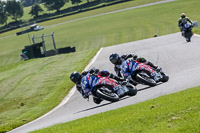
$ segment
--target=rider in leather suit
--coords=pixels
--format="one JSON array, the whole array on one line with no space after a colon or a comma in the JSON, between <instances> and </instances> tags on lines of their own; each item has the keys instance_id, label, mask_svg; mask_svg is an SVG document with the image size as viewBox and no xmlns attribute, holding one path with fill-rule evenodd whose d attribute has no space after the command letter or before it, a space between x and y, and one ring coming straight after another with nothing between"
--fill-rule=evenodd
<instances>
[{"instance_id":1,"label":"rider in leather suit","mask_svg":"<svg viewBox=\"0 0 200 133\"><path fill-rule=\"evenodd\" d=\"M108 77L113 79L117 81L124 81L124 79L118 77L107 71L99 71L99 69L94 69L94 68L88 71L85 71L80 74L77 72L76 71L71 74L70 78L76 85L77 90L81 93L83 98L88 98L90 94L88 92L89 88L90 90L92 86L93 88L93 84L95 84L98 80L97 74L98 75L99 75L103 77ZM93 98L94 103L99 104L100 104L102 100L100 98L94 97ZM122 93L121 95L123 95Z\"/></svg>"},{"instance_id":2,"label":"rider in leather suit","mask_svg":"<svg viewBox=\"0 0 200 133\"><path fill-rule=\"evenodd\" d=\"M157 66L156 66L152 63L148 61L144 58L138 58L137 55L133 54L124 55L120 56L116 53L115 54L111 54L109 58L111 62L111 63L115 65L114 67L115 73L116 71L117 76L122 77L126 78L125 79L129 78L130 81L130 75L131 77L130 73L131 74L129 70L130 67L135 67L137 69L141 70L145 70L149 72L156 82L157 80L158 82L157 73L151 68L157 69ZM136 85L138 84L133 81L131 81L132 84ZM130 64L130 61L134 63ZM140 63L137 63L138 62Z\"/></svg>"},{"instance_id":3,"label":"rider in leather suit","mask_svg":"<svg viewBox=\"0 0 200 133\"><path fill-rule=\"evenodd\" d=\"M184 12L183 14L182 12L181 17L178 22L178 27L179 25L180 30L182 33L183 36L184 34L184 23L185 25L188 21L191 25L193 25L192 21L187 17L186 16Z\"/></svg>"}]
</instances>

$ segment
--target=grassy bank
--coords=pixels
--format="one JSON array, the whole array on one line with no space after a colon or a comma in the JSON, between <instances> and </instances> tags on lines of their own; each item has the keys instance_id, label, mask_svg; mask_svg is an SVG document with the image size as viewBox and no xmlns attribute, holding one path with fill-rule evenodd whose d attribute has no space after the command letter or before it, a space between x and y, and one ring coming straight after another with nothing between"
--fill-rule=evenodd
<instances>
[{"instance_id":1,"label":"grassy bank","mask_svg":"<svg viewBox=\"0 0 200 133\"><path fill-rule=\"evenodd\" d=\"M162 0L151 0L145 1L147 0L133 0L135 1L130 1L123 3L110 6L94 10L85 12L82 12L78 14L65 17L57 19L55 19L48 21L40 23L39 24L39 25L46 26L52 25L54 24L61 23L63 22L77 19L90 16L99 14L108 12L113 11L130 7L132 7L136 6L150 3L160 1ZM30 12L31 7L28 7L24 9L24 13L25 12L23 17L22 20L27 20L31 18L30 14L27 13ZM0 37L3 37L15 34L17 32L21 31L21 29L17 29L12 31L0 34ZM46 10L42 13L54 13L51 11L46 11ZM66 3L66 6L63 8L67 8L68 7ZM45 7L43 6L42 6L43 8ZM70 4L69 6L71 6ZM9 21L11 21L10 19Z\"/></svg>"},{"instance_id":2,"label":"grassy bank","mask_svg":"<svg viewBox=\"0 0 200 133\"><path fill-rule=\"evenodd\" d=\"M115 110L99 114L73 121L63 124L59 124L48 128L32 132L33 133L67 133L104 133L184 133L196 133L200 132L200 101L199 103L200 97L200 87L190 89L186 90L176 93L164 96L138 104L125 107Z\"/></svg>"},{"instance_id":3,"label":"grassy bank","mask_svg":"<svg viewBox=\"0 0 200 133\"><path fill-rule=\"evenodd\" d=\"M70 54L68 55L60 55L48 58L38 59L26 62L12 66L9 68L5 68L1 73L0 82L1 80L0 99L1 103L0 104L0 132L8 131L32 120L42 115L50 110L55 106L66 96L68 92L74 85L69 81L69 77L72 71L76 70L78 71L82 71L83 67L82 65L86 66L89 61L95 54L96 50L91 51L83 51L88 54L81 54L81 52L74 54L73 61ZM76 67L71 67L72 64Z\"/></svg>"},{"instance_id":4,"label":"grassy bank","mask_svg":"<svg viewBox=\"0 0 200 133\"><path fill-rule=\"evenodd\" d=\"M112 6L110 6L103 8L105 10L100 9L100 11L96 10L96 12L92 11L93 14L106 12L115 10L122 9L129 7L131 7L135 6L149 3L153 2L162 1L160 0L147 0L149 1L143 0L135 0L133 1L128 1L121 4L115 4ZM40 15L49 14L49 15L52 14L51 18L63 15L71 14L69 13L71 12L67 13L67 12L65 13L55 14L55 10L51 11L47 10L47 8L45 8L44 4L41 4L41 7L44 11L38 14ZM22 18L19 19L23 21L25 22L29 22L28 21L34 18L28 13L31 11L31 7L25 7L24 10L24 14ZM67 9L67 8L71 8L76 6L77 5L73 5L70 3L66 3L65 6L64 5L61 9L61 12ZM104 1L106 2L104 4L103 2L98 4L99 5L95 5L87 8L91 8L101 6L103 4L105 5L109 3L112 3L112 1L108 2ZM82 3L80 4L86 4L87 2L86 0L82 0ZM9 17L7 23L14 21L10 18ZM62 19L59 20L64 20L66 21L67 16ZM54 20L54 24L57 23L57 19L58 20L57 18L55 22ZM91 15L91 11L89 14L87 12L86 14ZM47 24L50 22L48 21L49 22L44 22ZM74 11L72 12L76 12L78 11ZM41 18L39 19L43 19L45 18ZM2 25L0 24L0 26L4 26ZM84 8L83 10L85 10Z\"/></svg>"},{"instance_id":5,"label":"grassy bank","mask_svg":"<svg viewBox=\"0 0 200 133\"><path fill-rule=\"evenodd\" d=\"M20 60L19 55L24 45L29 45L28 35L26 34L19 36L15 36L8 38L0 39L0 86L0 132L11 130L38 117L47 112L58 104L62 99L66 95L73 85L69 79L70 73L75 70L81 72L95 54L99 48L112 45L148 38L152 37L155 33L161 35L173 33L178 31L177 24L177 20L181 12L186 12L192 20L196 20L200 22L200 18L198 16L200 12L199 6L199 0L180 0L175 2L132 10L106 15L65 24L35 32L31 32L29 36L36 35L48 34L54 31L57 48L69 46L75 46L77 51L76 53L66 54L45 58L38 59L34 59L24 62ZM200 29L199 27L193 30L198 33Z\"/></svg>"}]
</instances>

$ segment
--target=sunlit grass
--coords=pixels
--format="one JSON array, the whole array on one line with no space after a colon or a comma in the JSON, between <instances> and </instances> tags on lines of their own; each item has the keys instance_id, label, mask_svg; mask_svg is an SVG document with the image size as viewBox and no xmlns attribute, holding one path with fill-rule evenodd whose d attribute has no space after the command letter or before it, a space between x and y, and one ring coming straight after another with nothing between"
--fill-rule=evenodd
<instances>
[{"instance_id":1,"label":"sunlit grass","mask_svg":"<svg viewBox=\"0 0 200 133\"><path fill-rule=\"evenodd\" d=\"M200 92L200 87L193 88L183 91L177 93L164 96L138 104L129 106L99 114L77 120L62 124L58 124L47 128L32 132L33 133L77 133L121 133L171 133L196 133L200 132Z\"/></svg>"},{"instance_id":2,"label":"sunlit grass","mask_svg":"<svg viewBox=\"0 0 200 133\"><path fill-rule=\"evenodd\" d=\"M163 35L178 32L177 21L181 12L185 12L192 20L196 20L200 22L200 18L198 16L200 12L198 0L179 0L179 1L137 9L87 19L79 21L64 24L46 29L36 32L30 32L29 36L36 35L48 34L55 31L55 40L58 48L69 46L75 46L77 51L76 53L59 55L46 58L34 59L25 62L21 61L19 55L24 46L30 44L29 42L28 34L21 35L8 38L0 39L0 87L0 132L9 130L36 118L47 112L58 104L71 88L73 85L69 78L70 73L75 70L82 71L89 61L101 47L104 47L118 44L152 37L155 33L159 35ZM71 19L82 17L83 14L74 15ZM193 30L199 34L199 27ZM87 15L91 15L93 12L89 11ZM94 11L94 12L99 11L104 11L99 9ZM63 20L58 20L59 22L63 22ZM54 23L52 20L48 23ZM24 102L24 106L20 105Z\"/></svg>"}]
</instances>

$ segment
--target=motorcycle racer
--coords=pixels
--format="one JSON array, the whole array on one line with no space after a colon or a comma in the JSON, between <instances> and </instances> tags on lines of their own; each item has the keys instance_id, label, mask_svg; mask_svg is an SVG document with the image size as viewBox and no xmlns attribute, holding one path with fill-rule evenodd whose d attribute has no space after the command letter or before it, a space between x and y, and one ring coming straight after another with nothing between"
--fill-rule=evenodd
<instances>
[{"instance_id":1,"label":"motorcycle racer","mask_svg":"<svg viewBox=\"0 0 200 133\"><path fill-rule=\"evenodd\" d=\"M124 79L118 77L109 72L104 70L100 71L98 70L100 69L94 69L94 68L88 71L85 71L80 74L77 72L76 71L72 73L70 77L71 81L75 83L76 85L77 90L81 93L83 98L88 98L91 92L89 90L96 86L95 85L99 79L99 76L104 77L108 77L113 79L117 81L124 81ZM119 96L122 95L124 95L125 91L124 90L120 90L120 88L116 87L114 91L116 91ZM97 97L93 97L93 99L94 103L99 104L100 104L102 100L101 99Z\"/></svg>"},{"instance_id":2,"label":"motorcycle racer","mask_svg":"<svg viewBox=\"0 0 200 133\"><path fill-rule=\"evenodd\" d=\"M144 58L138 58L137 55L133 54L123 55L121 57L116 53L110 55L109 59L111 62L111 63L115 65L114 67L115 73L116 71L117 76L122 77L129 80L131 79L131 75L133 74L131 70L135 69L136 70L144 70L148 72L149 72L156 82L160 81L159 80L158 76L157 78L157 73L151 68L157 69L157 66L156 66L152 63L148 61ZM131 83L136 85L136 83L134 83L134 81L131 81Z\"/></svg>"},{"instance_id":3,"label":"motorcycle racer","mask_svg":"<svg viewBox=\"0 0 200 133\"><path fill-rule=\"evenodd\" d=\"M193 22L187 17L186 17L185 13L182 13L180 18L178 22L178 27L179 25L180 30L182 33L183 36L184 34L184 23L185 25L188 21L192 26L193 24Z\"/></svg>"}]
</instances>

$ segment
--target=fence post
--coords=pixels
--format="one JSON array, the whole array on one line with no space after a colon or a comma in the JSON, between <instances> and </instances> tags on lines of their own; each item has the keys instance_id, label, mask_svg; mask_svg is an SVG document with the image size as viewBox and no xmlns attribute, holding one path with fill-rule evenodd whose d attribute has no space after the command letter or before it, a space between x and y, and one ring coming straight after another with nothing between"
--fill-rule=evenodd
<instances>
[{"instance_id":1,"label":"fence post","mask_svg":"<svg viewBox=\"0 0 200 133\"><path fill-rule=\"evenodd\" d=\"M46 49L45 45L44 34L42 34L43 47L45 56L46 56Z\"/></svg>"},{"instance_id":2,"label":"fence post","mask_svg":"<svg viewBox=\"0 0 200 133\"><path fill-rule=\"evenodd\" d=\"M35 44L34 36L33 34L32 39L33 44Z\"/></svg>"},{"instance_id":3,"label":"fence post","mask_svg":"<svg viewBox=\"0 0 200 133\"><path fill-rule=\"evenodd\" d=\"M52 37L54 49L57 55L57 51L55 41L54 36L54 32L52 32Z\"/></svg>"}]
</instances>

